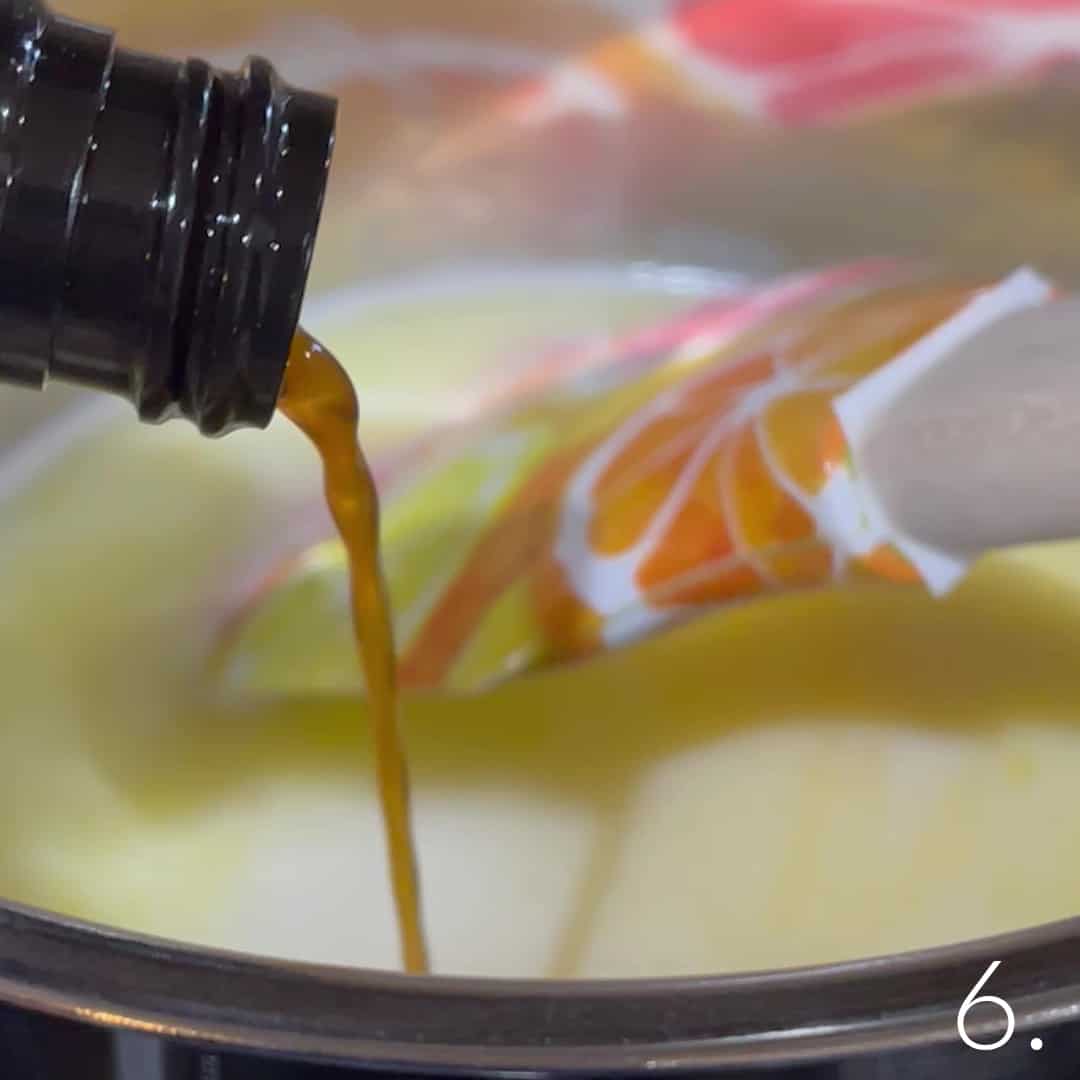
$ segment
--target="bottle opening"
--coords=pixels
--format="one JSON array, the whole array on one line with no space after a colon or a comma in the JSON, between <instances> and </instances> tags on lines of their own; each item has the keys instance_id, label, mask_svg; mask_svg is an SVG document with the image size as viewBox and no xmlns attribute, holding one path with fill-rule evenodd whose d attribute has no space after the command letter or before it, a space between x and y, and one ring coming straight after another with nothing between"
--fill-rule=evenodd
<instances>
[{"instance_id":1,"label":"bottle opening","mask_svg":"<svg viewBox=\"0 0 1080 1080\"><path fill-rule=\"evenodd\" d=\"M153 422L184 415L209 436L270 422L306 283L330 160L336 107L332 99L286 86L266 60L251 59L240 73L221 72L198 60L178 62L114 48L112 34L50 15L39 5L14 4L0 14L0 43L10 59L0 79L0 180L0 376L41 387L49 376L119 393L132 400L141 419Z\"/></svg>"}]
</instances>

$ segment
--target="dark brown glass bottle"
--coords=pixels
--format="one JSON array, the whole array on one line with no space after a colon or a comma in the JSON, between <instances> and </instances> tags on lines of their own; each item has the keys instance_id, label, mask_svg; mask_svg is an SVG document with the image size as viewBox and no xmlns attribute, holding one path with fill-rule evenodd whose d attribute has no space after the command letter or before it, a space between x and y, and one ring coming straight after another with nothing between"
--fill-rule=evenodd
<instances>
[{"instance_id":1,"label":"dark brown glass bottle","mask_svg":"<svg viewBox=\"0 0 1080 1080\"><path fill-rule=\"evenodd\" d=\"M265 427L273 413L305 286L333 144L334 100L286 86L265 60L251 59L240 73L219 72L197 59L179 63L114 47L113 34L53 15L35 0L0 0L0 379L41 388L50 377L115 392L132 400L141 419L152 422L185 415L209 436L244 426Z\"/></svg>"}]
</instances>

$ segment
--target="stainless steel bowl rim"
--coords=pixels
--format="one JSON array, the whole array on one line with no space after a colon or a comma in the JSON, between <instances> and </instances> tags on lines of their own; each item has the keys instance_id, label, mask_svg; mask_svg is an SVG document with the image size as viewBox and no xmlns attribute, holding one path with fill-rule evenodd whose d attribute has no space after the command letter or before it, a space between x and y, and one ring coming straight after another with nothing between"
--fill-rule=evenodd
<instances>
[{"instance_id":1,"label":"stainless steel bowl rim","mask_svg":"<svg viewBox=\"0 0 1080 1080\"><path fill-rule=\"evenodd\" d=\"M816 967L724 976L629 980L567 981L405 976L396 973L294 963L179 945L8 904L0 906L0 1002L93 1024L139 1031L201 1045L340 1062L507 1073L664 1071L809 1062L958 1041L958 1009L993 960L1002 962L982 991L1005 998L1015 1013L1017 1035L1080 1019L1080 918L945 947ZM1005 1026L1001 1012L990 1010L967 1023L969 1035L988 1042Z\"/></svg>"}]
</instances>

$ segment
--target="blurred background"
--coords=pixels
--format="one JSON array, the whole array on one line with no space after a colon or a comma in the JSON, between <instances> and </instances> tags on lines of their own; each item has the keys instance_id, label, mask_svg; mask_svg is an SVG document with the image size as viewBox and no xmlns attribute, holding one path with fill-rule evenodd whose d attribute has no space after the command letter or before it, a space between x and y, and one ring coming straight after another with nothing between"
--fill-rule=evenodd
<instances>
[{"instance_id":1,"label":"blurred background","mask_svg":"<svg viewBox=\"0 0 1080 1080\"><path fill-rule=\"evenodd\" d=\"M124 45L236 66L249 51L268 55L290 81L334 93L341 101L338 150L313 282L317 291L363 276L461 257L537 255L702 264L765 272L868 254L911 254L967 263L986 273L1029 258L1051 273L1074 275L1079 262L1073 236L1080 209L1075 182L1079 153L1072 135L1079 85L1080 9L1069 0L860 0L539 0L317 0L186 0L154 6L132 0L64 0L55 6L74 17L114 26Z\"/></svg>"}]
</instances>

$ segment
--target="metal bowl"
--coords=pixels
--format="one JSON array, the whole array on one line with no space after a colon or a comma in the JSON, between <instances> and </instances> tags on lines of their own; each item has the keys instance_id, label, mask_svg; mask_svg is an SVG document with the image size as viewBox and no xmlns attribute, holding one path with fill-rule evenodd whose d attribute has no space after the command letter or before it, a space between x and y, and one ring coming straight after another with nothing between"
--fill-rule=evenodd
<instances>
[{"instance_id":1,"label":"metal bowl","mask_svg":"<svg viewBox=\"0 0 1080 1080\"><path fill-rule=\"evenodd\" d=\"M311 1080L338 1075L337 1065L395 1077L427 1073L529 1077L561 1074L639 1076L658 1071L686 1074L864 1078L1066 1076L1080 1054L1080 919L938 949L827 966L721 977L569 982L425 977L278 962L140 937L16 906L0 905L0 1052L11 1079L75 1076L146 1080L251 1076ZM1016 1016L1013 1036L997 1050L980 1052L962 1043L956 1023L960 1007L993 961L1001 964L980 992L1004 998ZM1007 1025L1001 1008L979 1004L966 1016L965 1031L971 1040L986 1044L999 1040Z\"/></svg>"},{"instance_id":2,"label":"metal bowl","mask_svg":"<svg viewBox=\"0 0 1080 1080\"><path fill-rule=\"evenodd\" d=\"M650 1073L858 1080L864 1078L1070 1076L1080 1060L1080 918L949 947L828 966L721 977L592 982L432 978L290 963L191 948L0 903L0 1080L246 1080L327 1080L354 1069L381 1076L640 1076ZM918 157L921 114L809 144L764 142L742 163L722 136L694 149L701 182L648 194L660 210L648 228L617 212L630 186L618 182L623 164L637 161L628 142L611 159L610 191L589 175L589 202L551 242L620 257L680 258L728 258L727 231L734 221L750 251L809 265L881 251L949 251L985 266L1017 251L1045 257L1076 279L1076 244L1060 243L1074 185L1045 196L1039 161L1068 161L1076 154L1070 119L1077 95L1074 88L1030 100L992 99L979 114L977 153L947 149ZM177 0L167 5L69 0L64 12L99 22L120 19L125 39L151 49L208 55L234 21L222 60L238 41L257 37L262 12L345 10L344 4L241 0L201 18L200 0ZM578 3L532 0L515 5L506 30L518 44L534 32L550 47L572 52L611 32L617 4ZM443 112L418 117L391 92L386 113L369 116L354 104L354 126L339 152L339 170L369 168L386 130L438 128ZM1003 998L1016 1017L1012 1037L997 1049L978 1051L963 1043L957 1024L960 1008L995 960L1001 963L979 992ZM379 252L356 215L352 229L325 227L322 284L334 284L353 271L356 249ZM979 1043L993 1044L1006 1029L1002 1008L980 1004L967 1013L965 1032ZM0 418L3 443L32 426L39 408L24 399ZM1033 195L1016 194L1018 168L986 169L986 152L1005 146L1004 165L1032 162ZM398 5L404 16L423 7L438 22L453 6ZM503 235L486 217L475 241ZM652 1L626 2L626 11L654 10ZM460 5L461 11L498 10L499 4ZM304 75L281 56L287 74L304 84ZM416 250L403 255L421 265L431 252ZM446 96L418 94L426 110ZM395 5L367 5L389 20ZM708 196L696 217L690 194ZM664 163L663 177L683 177Z\"/></svg>"}]
</instances>

